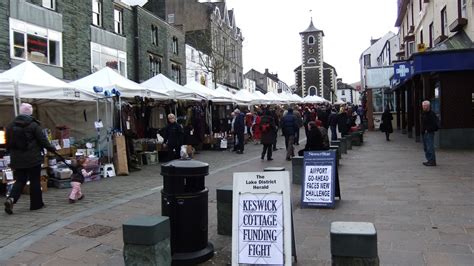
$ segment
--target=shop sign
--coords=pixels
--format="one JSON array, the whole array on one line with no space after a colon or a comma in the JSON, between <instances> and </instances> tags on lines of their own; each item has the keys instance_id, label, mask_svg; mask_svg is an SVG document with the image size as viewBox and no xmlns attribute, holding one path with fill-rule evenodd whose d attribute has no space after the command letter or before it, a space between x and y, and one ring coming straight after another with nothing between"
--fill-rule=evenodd
<instances>
[{"instance_id":1,"label":"shop sign","mask_svg":"<svg viewBox=\"0 0 474 266\"><path fill-rule=\"evenodd\" d=\"M75 89L67 88L63 88L63 94L65 97L72 98L80 98L80 91L76 91Z\"/></svg>"},{"instance_id":2,"label":"shop sign","mask_svg":"<svg viewBox=\"0 0 474 266\"><path fill-rule=\"evenodd\" d=\"M335 151L311 151L304 153L304 176L302 181L301 206L304 207L334 207L335 187L336 155Z\"/></svg>"},{"instance_id":3,"label":"shop sign","mask_svg":"<svg viewBox=\"0 0 474 266\"><path fill-rule=\"evenodd\" d=\"M262 172L234 173L233 190L233 212L232 265L246 264L275 265L291 265L291 208L290 191L289 172L284 171L280 172Z\"/></svg>"}]
</instances>

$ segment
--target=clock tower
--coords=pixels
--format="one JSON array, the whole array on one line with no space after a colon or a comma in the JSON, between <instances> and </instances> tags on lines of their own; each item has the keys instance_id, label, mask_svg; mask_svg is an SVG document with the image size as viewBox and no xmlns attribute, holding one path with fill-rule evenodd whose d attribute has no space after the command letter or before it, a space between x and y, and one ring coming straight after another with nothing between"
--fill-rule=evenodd
<instances>
[{"instance_id":1,"label":"clock tower","mask_svg":"<svg viewBox=\"0 0 474 266\"><path fill-rule=\"evenodd\" d=\"M304 97L308 95L315 95L323 97L324 82L323 79L323 40L324 34L322 30L316 29L311 18L310 26L304 31L300 33L302 44L302 63L301 67L302 95Z\"/></svg>"}]
</instances>

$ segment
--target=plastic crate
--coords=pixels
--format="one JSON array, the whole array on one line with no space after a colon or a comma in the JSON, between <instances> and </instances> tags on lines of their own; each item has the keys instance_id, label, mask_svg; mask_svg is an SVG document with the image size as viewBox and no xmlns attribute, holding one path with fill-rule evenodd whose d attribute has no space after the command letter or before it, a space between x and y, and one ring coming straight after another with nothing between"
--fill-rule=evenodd
<instances>
[{"instance_id":1,"label":"plastic crate","mask_svg":"<svg viewBox=\"0 0 474 266\"><path fill-rule=\"evenodd\" d=\"M53 178L49 178L49 180L51 180L53 184L53 186L60 189L71 188L71 183L70 185L71 180L70 179L66 180L61 180Z\"/></svg>"}]
</instances>

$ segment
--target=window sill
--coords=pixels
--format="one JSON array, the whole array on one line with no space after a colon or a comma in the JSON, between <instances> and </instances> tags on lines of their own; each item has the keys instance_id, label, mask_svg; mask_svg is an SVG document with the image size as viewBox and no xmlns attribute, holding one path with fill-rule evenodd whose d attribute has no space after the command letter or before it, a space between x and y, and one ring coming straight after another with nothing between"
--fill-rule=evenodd
<instances>
[{"instance_id":1,"label":"window sill","mask_svg":"<svg viewBox=\"0 0 474 266\"><path fill-rule=\"evenodd\" d=\"M404 37L404 42L410 42L415 40L415 36L414 34L410 34Z\"/></svg>"},{"instance_id":2,"label":"window sill","mask_svg":"<svg viewBox=\"0 0 474 266\"><path fill-rule=\"evenodd\" d=\"M449 27L450 32L457 32L463 29L465 25L469 24L468 23L468 20L465 18L457 18Z\"/></svg>"},{"instance_id":3,"label":"window sill","mask_svg":"<svg viewBox=\"0 0 474 266\"><path fill-rule=\"evenodd\" d=\"M437 37L434 41L434 45L436 45L445 40L449 38L445 35L441 35Z\"/></svg>"}]
</instances>

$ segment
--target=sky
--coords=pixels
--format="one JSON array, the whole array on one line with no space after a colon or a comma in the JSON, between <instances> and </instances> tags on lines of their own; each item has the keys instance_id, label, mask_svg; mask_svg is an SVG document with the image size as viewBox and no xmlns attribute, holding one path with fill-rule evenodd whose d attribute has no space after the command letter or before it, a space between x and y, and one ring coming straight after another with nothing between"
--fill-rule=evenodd
<instances>
[{"instance_id":1,"label":"sky","mask_svg":"<svg viewBox=\"0 0 474 266\"><path fill-rule=\"evenodd\" d=\"M301 39L299 33L305 30L309 26L311 17L316 28L323 30L325 36L323 40L323 60L337 69L338 78L342 78L343 82L351 84L360 80L359 56L370 46L370 40L381 37L390 31L397 33L398 29L394 27L397 13L397 0L257 0L226 0L228 9L234 9L237 26L241 29L244 37L243 48L243 54L244 74L252 68L263 73L267 67L271 73L277 73L280 79L290 85L295 83L294 69L301 64Z\"/></svg>"}]
</instances>

